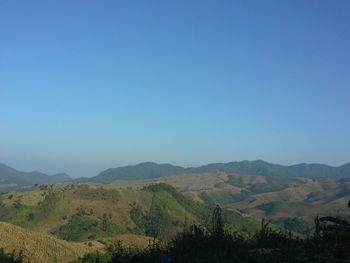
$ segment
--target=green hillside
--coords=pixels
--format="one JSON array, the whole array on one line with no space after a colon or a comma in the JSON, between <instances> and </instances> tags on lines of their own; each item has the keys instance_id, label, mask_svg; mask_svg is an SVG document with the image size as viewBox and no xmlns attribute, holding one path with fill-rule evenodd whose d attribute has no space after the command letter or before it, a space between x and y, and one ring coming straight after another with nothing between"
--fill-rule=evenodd
<instances>
[{"instance_id":1,"label":"green hillside","mask_svg":"<svg viewBox=\"0 0 350 263\"><path fill-rule=\"evenodd\" d=\"M272 164L261 160L255 161L248 161L224 163L217 163L196 167L185 168L168 164L142 163L137 165L114 168L107 169L96 176L91 178L80 178L76 180L80 182L110 183L115 180L143 180L168 176L179 174L194 173L211 173L220 171L220 172L269 176L285 178L296 177L315 178L319 177L342 178L350 176L350 163L339 167L334 167L321 164L301 164L286 166L276 164Z\"/></svg>"},{"instance_id":2,"label":"green hillside","mask_svg":"<svg viewBox=\"0 0 350 263\"><path fill-rule=\"evenodd\" d=\"M151 236L165 240L169 240L176 233L182 230L186 223L190 224L194 222L206 225L210 222L212 208L206 205L198 203L186 197L173 187L163 184L150 186L142 190L114 189L91 189L87 188L52 190L40 190L17 193L0 194L0 220L42 233L52 234L59 238L70 241L85 241L114 236L120 234L135 234ZM231 229L248 232L257 230L260 222L248 217L244 218L236 212L225 211L225 217L228 221Z\"/></svg>"},{"instance_id":3,"label":"green hillside","mask_svg":"<svg viewBox=\"0 0 350 263\"><path fill-rule=\"evenodd\" d=\"M148 180L117 180L109 184L100 184L106 188L112 188L121 187L138 189L157 182L169 184L181 190L183 194L194 200L210 205L218 204L229 209L237 210L256 218L268 218L283 226L288 225L290 229L304 233L308 228L313 226L314 218L318 215L322 215L329 214L339 216L348 216L345 206L350 197L350 178L339 179L323 178L289 178L271 177L256 175L251 175L231 174L220 172L215 173L195 174L183 174Z\"/></svg>"}]
</instances>

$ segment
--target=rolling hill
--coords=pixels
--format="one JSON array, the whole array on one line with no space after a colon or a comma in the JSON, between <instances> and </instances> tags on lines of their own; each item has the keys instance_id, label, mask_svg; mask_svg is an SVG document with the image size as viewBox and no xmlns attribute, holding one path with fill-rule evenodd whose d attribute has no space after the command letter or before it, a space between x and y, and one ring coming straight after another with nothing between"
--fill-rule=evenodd
<instances>
[{"instance_id":1,"label":"rolling hill","mask_svg":"<svg viewBox=\"0 0 350 263\"><path fill-rule=\"evenodd\" d=\"M299 224L293 230L302 232L308 227L313 225L313 221L316 215L323 215L330 214L340 216L349 216L348 212L345 208L347 203L350 198L350 178L335 179L327 178L285 178L254 175L231 174L222 172L215 173L195 174L184 174L146 180L116 180L109 184L89 184L95 187L103 187L108 189L119 188L127 188L138 189L156 183L165 183L173 186L182 191L184 195L194 200L211 205L219 204L229 209L237 210L256 218L267 218L271 219L276 223L283 225L287 223ZM301 229L302 225L306 227Z\"/></svg>"},{"instance_id":2,"label":"rolling hill","mask_svg":"<svg viewBox=\"0 0 350 263\"><path fill-rule=\"evenodd\" d=\"M197 167L184 168L179 166L175 166L170 164L158 164L149 162L136 165L116 168L111 168L101 172L101 173L94 177L88 178L80 178L75 181L82 182L109 183L115 180L144 180L174 175L178 174L211 173L220 171L221 172L240 174L246 174L270 176L285 178L295 177L314 178L322 177L341 178L350 177L350 164L342 165L344 166L334 167L322 164L299 164L287 166L269 163L261 160L255 161L247 161L224 163L215 163Z\"/></svg>"},{"instance_id":3,"label":"rolling hill","mask_svg":"<svg viewBox=\"0 0 350 263\"><path fill-rule=\"evenodd\" d=\"M8 223L0 222L0 247L4 248L4 252L11 253L15 250L17 254L21 250L24 256L24 262L31 262L50 263L54 262L61 263L68 263L88 253L96 251L96 248L87 246L83 244L64 241L48 235L42 234L19 227Z\"/></svg>"},{"instance_id":4,"label":"rolling hill","mask_svg":"<svg viewBox=\"0 0 350 263\"><path fill-rule=\"evenodd\" d=\"M209 206L194 201L186 197L176 189L168 185L162 184L149 186L142 190L114 189L70 188L56 190L39 190L17 193L0 194L0 220L45 234L51 234L59 238L69 241L89 241L124 234L133 234L150 236L162 239L167 241L184 228L187 223L198 223L206 225L210 223L213 208ZM230 229L247 233L259 230L260 222L252 218L243 216L239 213L225 210L225 215Z\"/></svg>"}]
</instances>

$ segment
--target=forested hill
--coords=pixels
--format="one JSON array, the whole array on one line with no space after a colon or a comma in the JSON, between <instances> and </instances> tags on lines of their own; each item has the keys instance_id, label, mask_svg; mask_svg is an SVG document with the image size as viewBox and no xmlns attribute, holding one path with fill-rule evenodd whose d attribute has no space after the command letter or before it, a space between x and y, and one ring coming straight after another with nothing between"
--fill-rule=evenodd
<instances>
[{"instance_id":1,"label":"forested hill","mask_svg":"<svg viewBox=\"0 0 350 263\"><path fill-rule=\"evenodd\" d=\"M255 161L247 161L223 163L215 163L197 167L186 168L169 164L159 164L148 162L135 165L116 168L111 168L104 171L94 177L88 178L80 178L76 181L83 182L110 183L115 180L143 180L179 174L194 173L202 173L215 172L219 171L229 173L246 174L283 177L297 177L314 178L319 177L342 178L350 176L350 163L337 167L335 167L323 164L299 164L287 166L269 163L262 160Z\"/></svg>"},{"instance_id":2,"label":"forested hill","mask_svg":"<svg viewBox=\"0 0 350 263\"><path fill-rule=\"evenodd\" d=\"M123 234L131 234L144 235L164 240L170 240L188 224L193 224L209 225L212 217L213 207L193 201L171 186L164 184L157 184L146 187L142 190L118 189L102 189L67 187L59 190L39 190L16 193L9 193L0 195L0 221L6 222L41 233L54 235L58 238L70 241L90 241L102 238L112 237ZM223 210L228 229L245 234L255 233L260 228L260 221L232 210Z\"/></svg>"},{"instance_id":3,"label":"forested hill","mask_svg":"<svg viewBox=\"0 0 350 263\"><path fill-rule=\"evenodd\" d=\"M72 180L70 179L72 178L68 175L63 173L59 173L51 176L38 171L26 172L19 171L9 166L2 163L0 163L0 184L4 184L25 185L29 185L33 184L40 183L59 182Z\"/></svg>"}]
</instances>

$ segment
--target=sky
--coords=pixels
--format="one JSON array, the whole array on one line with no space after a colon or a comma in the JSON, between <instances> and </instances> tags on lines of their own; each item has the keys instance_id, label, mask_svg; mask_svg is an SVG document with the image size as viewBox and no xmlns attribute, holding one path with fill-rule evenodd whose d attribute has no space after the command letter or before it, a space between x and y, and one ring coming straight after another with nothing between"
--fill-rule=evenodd
<instances>
[{"instance_id":1,"label":"sky","mask_svg":"<svg viewBox=\"0 0 350 263\"><path fill-rule=\"evenodd\" d=\"M93 176L105 169L147 161L188 166L196 166L209 163L261 159L278 164L321 163L337 166L350 161L350 1L299 0L269 1L196 0L162 1L114 0L94 1L86 0L34 1L0 1L0 161L22 171L37 170L48 173L65 172L73 176Z\"/></svg>"}]
</instances>

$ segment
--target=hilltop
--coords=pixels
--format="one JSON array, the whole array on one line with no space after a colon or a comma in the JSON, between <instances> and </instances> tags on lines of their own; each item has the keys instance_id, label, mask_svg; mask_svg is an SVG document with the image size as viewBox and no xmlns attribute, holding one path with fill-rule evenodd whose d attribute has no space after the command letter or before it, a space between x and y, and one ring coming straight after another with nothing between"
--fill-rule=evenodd
<instances>
[{"instance_id":1,"label":"hilltop","mask_svg":"<svg viewBox=\"0 0 350 263\"><path fill-rule=\"evenodd\" d=\"M246 174L278 177L285 178L297 177L312 178L324 177L337 178L344 178L350 176L350 163L337 167L321 164L299 164L287 166L269 163L261 160L255 161L247 161L223 163L215 163L197 167L192 167L186 168L169 164L159 164L148 162L135 165L116 168L110 168L98 174L97 176L89 178L80 178L75 181L82 182L109 183L115 180L144 180L169 176L179 174L185 174L222 172L240 174Z\"/></svg>"}]
</instances>

